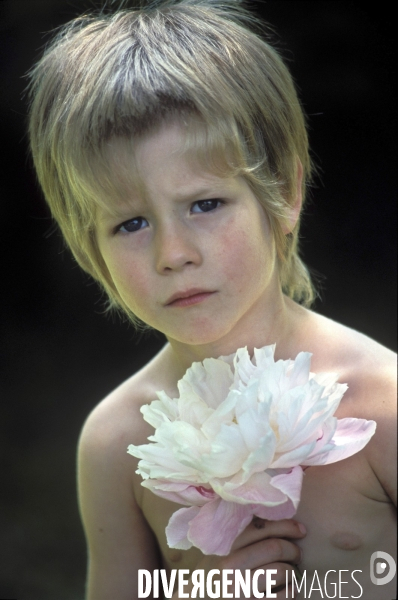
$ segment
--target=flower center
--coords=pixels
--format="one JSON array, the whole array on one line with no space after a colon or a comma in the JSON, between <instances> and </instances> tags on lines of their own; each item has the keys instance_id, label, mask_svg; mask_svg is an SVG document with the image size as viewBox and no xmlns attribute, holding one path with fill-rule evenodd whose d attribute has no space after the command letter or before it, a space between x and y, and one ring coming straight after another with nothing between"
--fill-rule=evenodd
<instances>
[{"instance_id":1,"label":"flower center","mask_svg":"<svg viewBox=\"0 0 398 600\"><path fill-rule=\"evenodd\" d=\"M209 498L213 497L214 493L214 491L210 489L208 489L202 486L196 486L197 491L203 496Z\"/></svg>"}]
</instances>

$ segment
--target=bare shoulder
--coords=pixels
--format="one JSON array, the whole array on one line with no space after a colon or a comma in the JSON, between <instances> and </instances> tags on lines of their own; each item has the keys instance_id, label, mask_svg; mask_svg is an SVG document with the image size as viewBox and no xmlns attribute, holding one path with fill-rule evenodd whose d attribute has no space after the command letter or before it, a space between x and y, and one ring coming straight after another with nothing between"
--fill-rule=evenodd
<instances>
[{"instance_id":1,"label":"bare shoulder","mask_svg":"<svg viewBox=\"0 0 398 600\"><path fill-rule=\"evenodd\" d=\"M326 370L339 373L339 381L347 383L349 387L341 403L338 418L351 417L373 420L377 423L376 433L364 451L375 474L389 498L396 504L397 424L397 354L363 334L316 314L316 324L327 347L324 351ZM320 349L319 341L315 344Z\"/></svg>"},{"instance_id":2,"label":"bare shoulder","mask_svg":"<svg viewBox=\"0 0 398 600\"><path fill-rule=\"evenodd\" d=\"M126 443L136 444L145 443L149 432L146 428L140 411L141 407L155 399L157 390L163 389L164 383L163 373L165 369L164 348L146 365L139 371L127 379L101 401L90 413L83 427L81 438L81 443L88 441L99 446L108 445L111 440L118 445Z\"/></svg>"},{"instance_id":3,"label":"bare shoulder","mask_svg":"<svg viewBox=\"0 0 398 600\"><path fill-rule=\"evenodd\" d=\"M88 416L84 425L81 436L81 444L86 442L100 446L108 446L108 450L112 450L108 445L111 441L118 445L127 441L131 443L132 435L135 439L134 443L140 443L140 438L144 439L144 432L142 432L143 420L140 411L141 406L154 398L150 384L146 380L145 375L140 371L129 378L116 388L97 405Z\"/></svg>"},{"instance_id":4,"label":"bare shoulder","mask_svg":"<svg viewBox=\"0 0 398 600\"><path fill-rule=\"evenodd\" d=\"M367 391L370 386L383 384L393 390L396 384L397 354L369 337L357 331L318 314L309 311L307 332L309 331L307 338L309 348L313 355L316 366L315 370L320 370L319 367L329 371L337 371L343 377L348 377L355 386L363 384Z\"/></svg>"},{"instance_id":5,"label":"bare shoulder","mask_svg":"<svg viewBox=\"0 0 398 600\"><path fill-rule=\"evenodd\" d=\"M338 373L340 381L348 384L349 390L346 395L345 403L354 414L359 410L363 418L372 418L376 415L384 420L396 413L397 371L397 354L361 333L324 317L313 313L313 318L312 330L317 332L311 339L313 356L315 360L314 371L333 371Z\"/></svg>"}]
</instances>

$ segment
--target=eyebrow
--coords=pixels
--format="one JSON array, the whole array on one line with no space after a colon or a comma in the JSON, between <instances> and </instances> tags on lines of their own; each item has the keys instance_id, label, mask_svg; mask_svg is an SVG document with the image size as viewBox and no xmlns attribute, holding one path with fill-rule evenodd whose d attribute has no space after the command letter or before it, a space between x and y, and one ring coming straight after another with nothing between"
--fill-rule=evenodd
<instances>
[{"instance_id":1,"label":"eyebrow","mask_svg":"<svg viewBox=\"0 0 398 600\"><path fill-rule=\"evenodd\" d=\"M187 200L187 201L196 199L202 196L215 196L229 194L231 191L231 182L228 181L228 178L219 178L219 181L210 182L208 185L207 182L201 187L199 183L197 188L191 188L191 191L188 187L187 191L182 191L181 193L177 193L176 196L177 201L182 200Z\"/></svg>"},{"instance_id":2,"label":"eyebrow","mask_svg":"<svg viewBox=\"0 0 398 600\"><path fill-rule=\"evenodd\" d=\"M184 191L176 193L175 198L177 202L188 201L188 202L202 197L209 196L215 197L219 195L224 195L227 191L226 186L217 190L218 185L214 184L213 186L209 186L209 185L195 189L189 190L185 193ZM99 221L104 222L111 218L118 218L123 219L131 210L140 212L142 200L140 198L135 201L126 201L119 211L115 206L113 210L107 211L101 211L99 215Z\"/></svg>"},{"instance_id":3,"label":"eyebrow","mask_svg":"<svg viewBox=\"0 0 398 600\"><path fill-rule=\"evenodd\" d=\"M189 201L199 197L204 196L211 195L219 192L215 192L215 186L211 187L207 186L208 187L199 188L189 192L185 193L186 192L178 193L176 195L176 199L177 201L184 200Z\"/></svg>"},{"instance_id":4,"label":"eyebrow","mask_svg":"<svg viewBox=\"0 0 398 600\"><path fill-rule=\"evenodd\" d=\"M99 210L98 213L98 222L101 222L100 223L115 219L117 220L125 218L125 214L124 213L128 214L127 206L126 210L120 209L122 210L118 210L117 208L106 210L107 209ZM132 207L130 205L130 212Z\"/></svg>"}]
</instances>

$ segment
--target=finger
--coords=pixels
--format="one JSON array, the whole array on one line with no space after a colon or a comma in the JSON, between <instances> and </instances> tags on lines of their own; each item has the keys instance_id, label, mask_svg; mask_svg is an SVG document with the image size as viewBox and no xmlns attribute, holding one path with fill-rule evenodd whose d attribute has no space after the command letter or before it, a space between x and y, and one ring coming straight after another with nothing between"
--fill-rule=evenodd
<instances>
[{"instance_id":1,"label":"finger","mask_svg":"<svg viewBox=\"0 0 398 600\"><path fill-rule=\"evenodd\" d=\"M277 598L294 598L295 596L291 594L287 597L285 593L287 589L291 589L290 583L292 567L285 563L275 563L263 568L264 574L254 577L255 571L257 570L251 570L252 594L254 589L268 597L266 594L270 591L274 594L277 594ZM235 593L234 598L246 598L241 587L235 583L234 588ZM266 571L268 571L268 578L266 572ZM254 598L254 596L250 596L250 598Z\"/></svg>"},{"instance_id":2,"label":"finger","mask_svg":"<svg viewBox=\"0 0 398 600\"><path fill-rule=\"evenodd\" d=\"M260 553L263 553L264 558L267 560L262 563L267 566L271 563L288 563L291 565L298 565L301 561L302 553L300 548L294 542L280 538L272 538L265 540L261 540L258 544ZM248 549L249 553L251 548L249 545Z\"/></svg>"},{"instance_id":3,"label":"finger","mask_svg":"<svg viewBox=\"0 0 398 600\"><path fill-rule=\"evenodd\" d=\"M286 588L280 588L282 589L278 589L278 591L274 590L272 590L273 595L275 592L276 596L275 595L274 600L286 600L286 598L288 598L292 599L297 598L297 596L287 595L287 593ZM250 600L256 600L258 599L254 596L250 596ZM243 597L245 596L240 596L241 599L245 598ZM235 598L239 598L236 595ZM264 596L265 599L268 596Z\"/></svg>"},{"instance_id":4,"label":"finger","mask_svg":"<svg viewBox=\"0 0 398 600\"><path fill-rule=\"evenodd\" d=\"M265 575L260 576L257 581L257 591L264 594L264 598L269 597L268 593L276 594L275 598L278 600L282 598L286 600L286 598L295 598L295 596L289 595L286 594L287 590L286 580L288 576L288 565L280 564L273 565L269 565L267 569L277 570L277 573L272 572L270 575L271 579L269 580L267 586L267 576ZM253 594L254 590L253 588L250 600L254 600L255 596ZM244 598L240 595L235 598ZM269 585L272 580L272 586Z\"/></svg>"},{"instance_id":5,"label":"finger","mask_svg":"<svg viewBox=\"0 0 398 600\"><path fill-rule=\"evenodd\" d=\"M276 521L264 520L254 516L253 520L237 538L232 546L232 550L237 549L267 538L276 537L291 539L301 539L306 536L306 531L304 525L293 519L287 519Z\"/></svg>"},{"instance_id":6,"label":"finger","mask_svg":"<svg viewBox=\"0 0 398 600\"><path fill-rule=\"evenodd\" d=\"M298 590L302 587L300 586L301 578L301 574L299 569L295 568L286 574L287 579L285 591L286 593L284 598L298 598L299 594ZM294 578L293 576L294 573Z\"/></svg>"},{"instance_id":7,"label":"finger","mask_svg":"<svg viewBox=\"0 0 398 600\"><path fill-rule=\"evenodd\" d=\"M270 564L281 563L289 563L291 565L299 564L301 560L301 551L299 547L291 541L279 538L271 538L262 540L239 549L230 555L231 563L231 568L240 569L251 569L270 568Z\"/></svg>"},{"instance_id":8,"label":"finger","mask_svg":"<svg viewBox=\"0 0 398 600\"><path fill-rule=\"evenodd\" d=\"M258 587L259 591L264 592L271 586L273 594L277 592L281 589L285 589L289 583L291 579L291 572L293 568L292 566L285 563L277 563L273 564L266 565L266 567L264 575L260 575L258 578ZM268 578L267 576L266 571L268 571ZM268 582L268 588L267 585L267 580ZM269 583L272 581L272 584Z\"/></svg>"},{"instance_id":9,"label":"finger","mask_svg":"<svg viewBox=\"0 0 398 600\"><path fill-rule=\"evenodd\" d=\"M277 583L272 588L271 592L277 594L276 599L282 598L286 600L287 597L292 599L297 598L297 580L300 580L300 576L297 570L289 565L278 565L278 572L275 578ZM295 572L295 584L293 584L293 572Z\"/></svg>"}]
</instances>

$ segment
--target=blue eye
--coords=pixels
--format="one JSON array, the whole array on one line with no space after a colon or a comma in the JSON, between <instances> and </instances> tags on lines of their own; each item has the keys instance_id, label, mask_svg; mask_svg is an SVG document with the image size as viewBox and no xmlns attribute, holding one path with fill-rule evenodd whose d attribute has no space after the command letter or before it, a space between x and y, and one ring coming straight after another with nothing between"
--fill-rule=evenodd
<instances>
[{"instance_id":1,"label":"blue eye","mask_svg":"<svg viewBox=\"0 0 398 600\"><path fill-rule=\"evenodd\" d=\"M209 212L214 210L218 208L222 203L223 202L219 199L210 199L206 200L203 200L195 202L192 206L191 211L193 213L198 213Z\"/></svg>"},{"instance_id":2,"label":"blue eye","mask_svg":"<svg viewBox=\"0 0 398 600\"><path fill-rule=\"evenodd\" d=\"M142 217L138 217L131 219L124 222L119 226L117 228L117 232L126 233L130 233L135 232L148 226L147 220Z\"/></svg>"}]
</instances>

